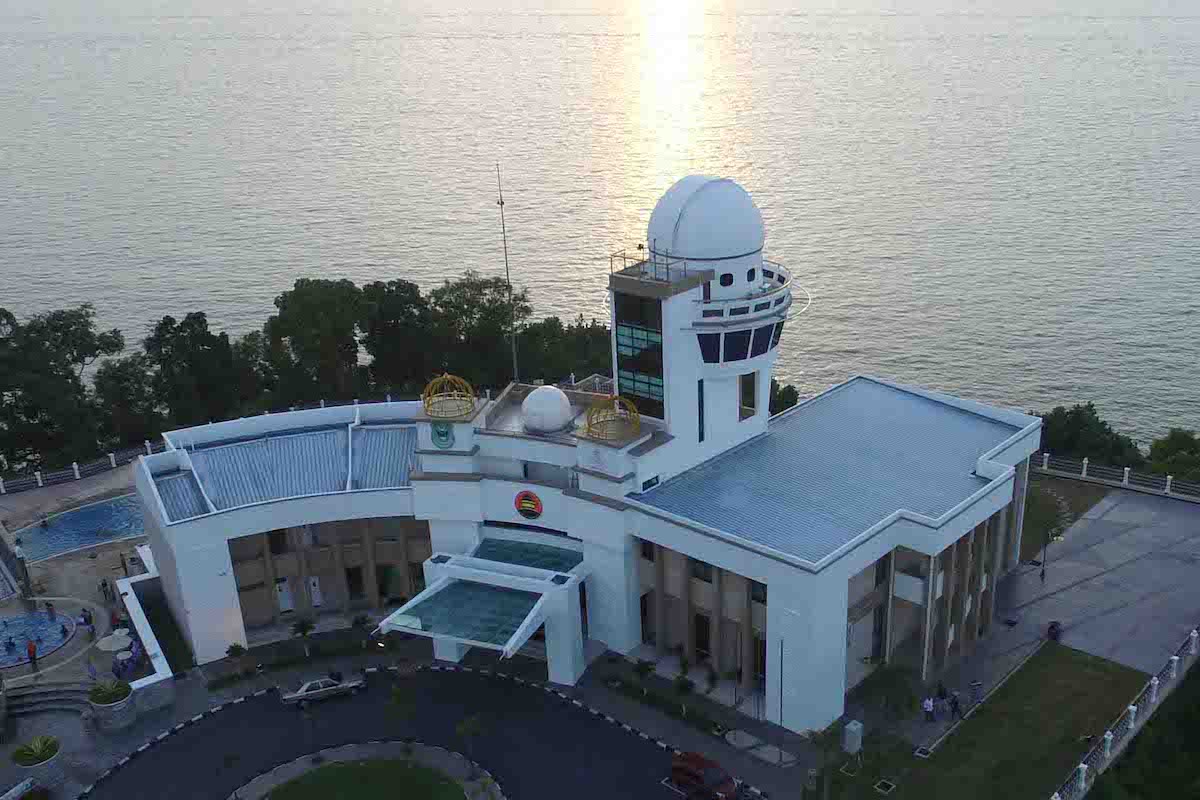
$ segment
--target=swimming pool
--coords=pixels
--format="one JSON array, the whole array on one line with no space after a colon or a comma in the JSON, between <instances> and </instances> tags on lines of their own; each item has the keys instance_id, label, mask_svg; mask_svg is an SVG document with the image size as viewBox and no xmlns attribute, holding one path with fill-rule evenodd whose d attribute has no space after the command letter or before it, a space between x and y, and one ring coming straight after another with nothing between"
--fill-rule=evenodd
<instances>
[{"instance_id":1,"label":"swimming pool","mask_svg":"<svg viewBox=\"0 0 1200 800\"><path fill-rule=\"evenodd\" d=\"M131 494L89 505L51 517L44 524L37 523L18 530L14 535L19 537L27 561L32 562L44 560L66 552L104 543L143 535L144 527L142 508L136 495Z\"/></svg>"},{"instance_id":2,"label":"swimming pool","mask_svg":"<svg viewBox=\"0 0 1200 800\"><path fill-rule=\"evenodd\" d=\"M37 657L42 658L65 644L75 632L75 622L62 614L56 614L52 619L47 612L40 611L0 618L0 667L10 667L28 662L27 653L27 641L32 640L37 644Z\"/></svg>"}]
</instances>

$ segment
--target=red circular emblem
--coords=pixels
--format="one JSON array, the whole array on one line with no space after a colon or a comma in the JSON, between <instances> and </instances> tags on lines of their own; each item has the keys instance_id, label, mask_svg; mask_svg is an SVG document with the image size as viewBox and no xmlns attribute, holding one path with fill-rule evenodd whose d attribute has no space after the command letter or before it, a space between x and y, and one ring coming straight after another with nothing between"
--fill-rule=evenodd
<instances>
[{"instance_id":1,"label":"red circular emblem","mask_svg":"<svg viewBox=\"0 0 1200 800\"><path fill-rule=\"evenodd\" d=\"M514 505L517 512L523 517L527 519L535 519L541 516L543 509L542 503L539 497L531 491L525 490L517 494L515 500Z\"/></svg>"}]
</instances>

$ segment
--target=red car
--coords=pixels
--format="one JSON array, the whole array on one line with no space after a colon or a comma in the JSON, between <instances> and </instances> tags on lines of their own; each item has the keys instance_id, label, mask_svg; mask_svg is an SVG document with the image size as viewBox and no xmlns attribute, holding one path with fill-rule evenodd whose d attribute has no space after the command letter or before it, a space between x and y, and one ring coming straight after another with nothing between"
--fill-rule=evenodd
<instances>
[{"instance_id":1,"label":"red car","mask_svg":"<svg viewBox=\"0 0 1200 800\"><path fill-rule=\"evenodd\" d=\"M738 786L734 779L715 762L696 752L684 752L673 756L671 767L671 783L690 800L734 800L740 796Z\"/></svg>"}]
</instances>

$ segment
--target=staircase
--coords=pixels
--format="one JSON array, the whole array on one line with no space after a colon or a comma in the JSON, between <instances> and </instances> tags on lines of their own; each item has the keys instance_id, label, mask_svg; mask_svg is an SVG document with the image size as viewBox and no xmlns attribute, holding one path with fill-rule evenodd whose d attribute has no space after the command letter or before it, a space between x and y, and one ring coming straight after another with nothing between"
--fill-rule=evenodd
<instances>
[{"instance_id":1,"label":"staircase","mask_svg":"<svg viewBox=\"0 0 1200 800\"><path fill-rule=\"evenodd\" d=\"M13 717L48 712L71 712L80 713L88 709L88 694L91 688L90 684L79 682L41 682L36 684L14 687L6 689L8 715Z\"/></svg>"}]
</instances>

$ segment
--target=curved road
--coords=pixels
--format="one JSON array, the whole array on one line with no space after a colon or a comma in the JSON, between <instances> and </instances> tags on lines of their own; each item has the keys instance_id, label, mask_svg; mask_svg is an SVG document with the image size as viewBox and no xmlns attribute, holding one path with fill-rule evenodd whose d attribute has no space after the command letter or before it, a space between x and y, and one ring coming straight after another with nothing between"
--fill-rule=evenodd
<instances>
[{"instance_id":1,"label":"curved road","mask_svg":"<svg viewBox=\"0 0 1200 800\"><path fill-rule=\"evenodd\" d=\"M415 713L405 718L392 713L389 702L393 677L387 673L369 675L369 689L358 696L332 699L312 707L311 726L297 709L283 706L274 692L230 706L182 729L130 761L97 786L89 797L107 800L225 800L238 787L275 766L323 748L376 739L414 739L466 753L492 773L510 800L580 800L626 798L677 800L677 795L659 783L668 771L670 754L658 745L543 690L498 677L469 673L423 671L398 679L410 687ZM484 733L466 747L454 732L457 722L475 713L484 719Z\"/></svg>"}]
</instances>

